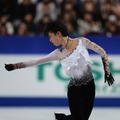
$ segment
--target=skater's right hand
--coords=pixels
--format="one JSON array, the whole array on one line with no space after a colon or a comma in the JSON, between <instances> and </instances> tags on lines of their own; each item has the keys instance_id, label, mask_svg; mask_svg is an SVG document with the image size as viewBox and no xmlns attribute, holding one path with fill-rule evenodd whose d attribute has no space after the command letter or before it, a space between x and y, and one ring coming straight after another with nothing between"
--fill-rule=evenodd
<instances>
[{"instance_id":1,"label":"skater's right hand","mask_svg":"<svg viewBox=\"0 0 120 120\"><path fill-rule=\"evenodd\" d=\"M7 71L11 71L15 69L13 64L5 64L5 66L4 66Z\"/></svg>"}]
</instances>

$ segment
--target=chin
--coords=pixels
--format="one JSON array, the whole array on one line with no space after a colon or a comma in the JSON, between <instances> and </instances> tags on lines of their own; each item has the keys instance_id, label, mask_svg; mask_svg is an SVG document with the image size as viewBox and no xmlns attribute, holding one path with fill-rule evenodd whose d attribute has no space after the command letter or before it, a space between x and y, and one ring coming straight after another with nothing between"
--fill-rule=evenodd
<instances>
[{"instance_id":1,"label":"chin","mask_svg":"<svg viewBox=\"0 0 120 120\"><path fill-rule=\"evenodd\" d=\"M54 46L60 46L55 44L54 44Z\"/></svg>"}]
</instances>

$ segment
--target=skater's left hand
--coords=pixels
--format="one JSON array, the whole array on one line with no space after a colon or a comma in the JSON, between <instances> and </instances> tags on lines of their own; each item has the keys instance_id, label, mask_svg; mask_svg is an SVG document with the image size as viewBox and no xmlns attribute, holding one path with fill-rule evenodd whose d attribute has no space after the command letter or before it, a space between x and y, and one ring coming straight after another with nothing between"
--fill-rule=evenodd
<instances>
[{"instance_id":1,"label":"skater's left hand","mask_svg":"<svg viewBox=\"0 0 120 120\"><path fill-rule=\"evenodd\" d=\"M105 74L105 82L106 84L106 80L109 86L113 84L115 80L114 79L111 73L109 75L106 71Z\"/></svg>"}]
</instances>

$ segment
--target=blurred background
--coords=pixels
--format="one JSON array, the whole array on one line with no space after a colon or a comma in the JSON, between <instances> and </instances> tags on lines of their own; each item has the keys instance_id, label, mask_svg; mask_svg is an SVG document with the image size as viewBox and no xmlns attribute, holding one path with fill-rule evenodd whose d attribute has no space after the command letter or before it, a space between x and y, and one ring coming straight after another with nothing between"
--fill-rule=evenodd
<instances>
[{"instance_id":1,"label":"blurred background","mask_svg":"<svg viewBox=\"0 0 120 120\"><path fill-rule=\"evenodd\" d=\"M76 35L97 34L105 34L109 35L114 34L120 34L120 5L119 0L0 0L0 34L3 35L15 35L13 34L20 35L30 35L43 34L44 25L50 22L51 21L55 21L57 20L62 21L67 25L69 32L70 35Z\"/></svg>"},{"instance_id":2,"label":"blurred background","mask_svg":"<svg viewBox=\"0 0 120 120\"><path fill-rule=\"evenodd\" d=\"M54 112L62 112L67 114L71 113L68 108L67 95L67 85L70 79L68 76L66 76L59 63L55 61L40 65L18 70L10 72L7 72L4 68L4 63L14 63L33 59L44 56L56 48L49 42L49 38L43 35L44 33L44 26L48 23L52 21L60 21L64 22L67 26L69 32L69 36L73 37L77 37L84 36L88 38L92 41L98 44L105 49L108 54L111 72L115 79L115 84L109 87L108 85L104 83L104 76L102 63L99 55L89 50L93 62L91 66L95 80L96 88L96 97L93 111L90 117L90 120L102 120L120 120L120 64L120 48L119 50L120 42L120 0L0 0L0 120L46 120L51 119L55 120Z\"/></svg>"}]
</instances>

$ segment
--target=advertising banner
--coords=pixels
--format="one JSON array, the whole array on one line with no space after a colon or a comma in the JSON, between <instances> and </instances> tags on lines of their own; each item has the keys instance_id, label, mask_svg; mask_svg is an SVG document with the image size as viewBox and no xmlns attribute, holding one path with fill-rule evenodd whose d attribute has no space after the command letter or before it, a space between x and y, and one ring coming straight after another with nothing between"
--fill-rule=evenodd
<instances>
[{"instance_id":1,"label":"advertising banner","mask_svg":"<svg viewBox=\"0 0 120 120\"><path fill-rule=\"evenodd\" d=\"M60 63L55 61L50 62L39 65L13 71L9 72L4 69L4 64L7 63L13 63L35 59L36 59L43 56L47 54L55 48L49 43L48 38L40 37L38 36L30 38L28 37L22 38L15 36L10 38L6 37L5 37L3 42L3 38L0 39L2 41L0 45L0 77L1 75L0 82L0 106L66 106L67 104L67 86L71 78L66 75L61 67ZM108 54L109 60L110 69L115 79L115 81L114 85L110 86L108 86L107 82L105 85L104 80L104 73L101 58L99 55L94 53L90 51L90 56L93 63L91 65L96 87L96 100L95 105L98 106L120 106L120 80L119 82L120 76L120 50L118 49L120 41L118 42L117 40L117 46L110 47L112 46L112 44L105 41L99 42L101 41L95 41L95 42L100 44L101 46L105 46L104 48ZM100 37L96 36L97 37L88 36L89 38L94 40L96 38L101 38L101 35ZM103 35L102 39L109 39L104 36ZM116 41L118 37L115 37ZM110 104L113 102L114 100L114 104Z\"/></svg>"}]
</instances>

